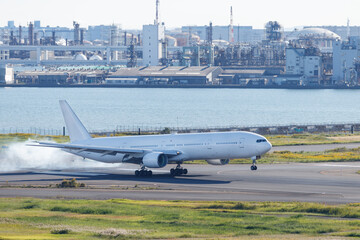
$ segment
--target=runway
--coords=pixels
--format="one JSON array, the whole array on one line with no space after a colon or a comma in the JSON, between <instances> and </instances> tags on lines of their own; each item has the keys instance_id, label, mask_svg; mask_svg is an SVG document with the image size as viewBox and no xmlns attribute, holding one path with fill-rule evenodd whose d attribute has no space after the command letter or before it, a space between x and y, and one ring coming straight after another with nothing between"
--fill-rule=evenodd
<instances>
[{"instance_id":1,"label":"runway","mask_svg":"<svg viewBox=\"0 0 360 240\"><path fill-rule=\"evenodd\" d=\"M258 165L258 171L250 171L250 165L231 165L220 166L188 164L184 165L189 171L188 175L175 177L171 177L168 171L172 166L159 170L154 170L153 178L138 178L133 175L134 165L118 167L112 165L108 168L94 168L51 170L28 170L4 173L0 173L0 197L27 197L73 199L110 199L115 198L169 200L220 200L243 201L300 201L330 203L328 204L360 202L360 175L356 173L360 168L360 162L351 163L327 163ZM65 179L76 178L79 182L86 183L87 189L60 189L53 186Z\"/></svg>"}]
</instances>

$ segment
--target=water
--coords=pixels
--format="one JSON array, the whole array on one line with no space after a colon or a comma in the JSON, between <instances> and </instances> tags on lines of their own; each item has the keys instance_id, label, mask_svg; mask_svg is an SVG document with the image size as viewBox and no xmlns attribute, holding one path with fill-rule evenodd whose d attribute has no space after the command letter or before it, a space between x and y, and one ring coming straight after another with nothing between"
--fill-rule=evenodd
<instances>
[{"instance_id":1,"label":"water","mask_svg":"<svg viewBox=\"0 0 360 240\"><path fill-rule=\"evenodd\" d=\"M101 88L0 88L0 129L26 130L31 128L54 129L61 129L64 124L58 100L63 99L67 100L84 124L90 130L112 130L123 127L139 126L146 127L177 127L200 128L225 126L245 126L334 123L352 123L359 122L360 116L358 103L360 103L360 90L296 90L274 89L189 89Z\"/></svg>"}]
</instances>

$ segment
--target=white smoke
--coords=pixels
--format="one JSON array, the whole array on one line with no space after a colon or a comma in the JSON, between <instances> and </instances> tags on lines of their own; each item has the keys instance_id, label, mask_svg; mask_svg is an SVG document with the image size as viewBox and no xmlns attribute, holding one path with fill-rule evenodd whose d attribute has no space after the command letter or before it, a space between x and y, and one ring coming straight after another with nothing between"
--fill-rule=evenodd
<instances>
[{"instance_id":1,"label":"white smoke","mask_svg":"<svg viewBox=\"0 0 360 240\"><path fill-rule=\"evenodd\" d=\"M59 149L55 148L44 147L28 146L27 144L33 143L30 140L26 142L12 143L7 148L3 148L0 152L0 172L4 172L21 170L28 169L44 169L55 170L77 168L106 167L110 167L113 165L89 160L85 160L82 158L65 152Z\"/></svg>"}]
</instances>

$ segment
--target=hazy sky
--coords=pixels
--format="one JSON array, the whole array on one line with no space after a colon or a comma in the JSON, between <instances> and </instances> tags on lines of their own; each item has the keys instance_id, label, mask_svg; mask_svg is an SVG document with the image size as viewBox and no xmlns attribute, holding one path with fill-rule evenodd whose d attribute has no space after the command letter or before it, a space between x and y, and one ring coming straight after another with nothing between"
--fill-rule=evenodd
<instances>
[{"instance_id":1,"label":"hazy sky","mask_svg":"<svg viewBox=\"0 0 360 240\"><path fill-rule=\"evenodd\" d=\"M340 1L328 0L301 0L297 1L285 0L173 0L160 0L161 20L165 22L166 28L171 28L189 25L206 25L211 21L216 25L228 25L230 20L230 6L233 6L234 18L234 25L249 25L255 28L263 28L266 22L272 20L277 20L286 28L308 25L345 25L349 17L351 25L360 25L360 0L344 0ZM143 24L153 23L155 16L155 0L35 0L0 0L1 5L0 26L7 25L7 20L14 20L16 25L25 25L32 20L41 20L42 25L59 26L72 26L72 20L78 21L82 26L118 23L125 29L141 29Z\"/></svg>"}]
</instances>

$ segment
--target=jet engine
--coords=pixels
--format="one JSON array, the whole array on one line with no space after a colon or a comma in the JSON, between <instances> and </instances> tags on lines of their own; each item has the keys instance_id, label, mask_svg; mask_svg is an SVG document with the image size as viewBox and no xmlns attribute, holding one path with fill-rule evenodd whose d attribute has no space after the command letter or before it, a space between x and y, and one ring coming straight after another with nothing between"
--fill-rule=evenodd
<instances>
[{"instance_id":1,"label":"jet engine","mask_svg":"<svg viewBox=\"0 0 360 240\"><path fill-rule=\"evenodd\" d=\"M209 160L206 160L208 164L215 165L226 165L228 164L230 160L228 159L213 159Z\"/></svg>"},{"instance_id":2,"label":"jet engine","mask_svg":"<svg viewBox=\"0 0 360 240\"><path fill-rule=\"evenodd\" d=\"M145 155L142 160L144 165L147 167L152 168L162 168L166 166L168 162L168 157L164 153L158 152L152 152Z\"/></svg>"}]
</instances>

